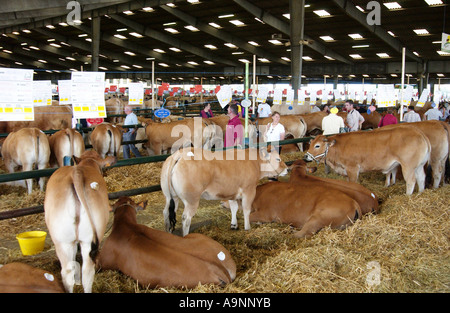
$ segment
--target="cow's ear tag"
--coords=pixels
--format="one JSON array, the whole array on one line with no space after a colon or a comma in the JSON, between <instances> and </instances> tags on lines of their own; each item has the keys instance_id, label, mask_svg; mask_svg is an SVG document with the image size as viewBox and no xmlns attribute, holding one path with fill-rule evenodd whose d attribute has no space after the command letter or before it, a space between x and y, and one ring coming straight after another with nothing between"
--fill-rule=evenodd
<instances>
[{"instance_id":1,"label":"cow's ear tag","mask_svg":"<svg viewBox=\"0 0 450 313\"><path fill-rule=\"evenodd\" d=\"M96 190L100 189L99 188L99 184L96 182L92 182L90 185L91 189Z\"/></svg>"},{"instance_id":2,"label":"cow's ear tag","mask_svg":"<svg viewBox=\"0 0 450 313\"><path fill-rule=\"evenodd\" d=\"M187 156L192 157L194 157L194 152L193 154L190 150L187 154Z\"/></svg>"}]
</instances>

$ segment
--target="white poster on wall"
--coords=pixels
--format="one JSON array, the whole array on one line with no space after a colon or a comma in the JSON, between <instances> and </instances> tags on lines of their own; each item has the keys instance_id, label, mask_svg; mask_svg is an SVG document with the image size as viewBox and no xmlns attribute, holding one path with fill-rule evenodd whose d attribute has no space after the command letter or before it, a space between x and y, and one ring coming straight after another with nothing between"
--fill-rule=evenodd
<instances>
[{"instance_id":1,"label":"white poster on wall","mask_svg":"<svg viewBox=\"0 0 450 313\"><path fill-rule=\"evenodd\" d=\"M429 91L428 89L424 89L422 92L422 93L416 105L416 106L421 107L423 107L427 101L429 95Z\"/></svg>"},{"instance_id":2,"label":"white poster on wall","mask_svg":"<svg viewBox=\"0 0 450 313\"><path fill-rule=\"evenodd\" d=\"M33 70L6 68L0 68L0 121L34 121L33 95Z\"/></svg>"},{"instance_id":3,"label":"white poster on wall","mask_svg":"<svg viewBox=\"0 0 450 313\"><path fill-rule=\"evenodd\" d=\"M51 81L49 80L40 80L36 81L33 81L33 100L34 106L44 106L51 105L52 103L52 90Z\"/></svg>"},{"instance_id":4,"label":"white poster on wall","mask_svg":"<svg viewBox=\"0 0 450 313\"><path fill-rule=\"evenodd\" d=\"M71 80L58 80L58 84L59 104L61 105L66 105L71 104Z\"/></svg>"},{"instance_id":5,"label":"white poster on wall","mask_svg":"<svg viewBox=\"0 0 450 313\"><path fill-rule=\"evenodd\" d=\"M223 108L228 104L229 104L232 99L232 95L231 86L227 85L223 85L225 86L221 86L219 91L216 94L216 96L222 108Z\"/></svg>"},{"instance_id":6,"label":"white poster on wall","mask_svg":"<svg viewBox=\"0 0 450 313\"><path fill-rule=\"evenodd\" d=\"M129 83L128 86L128 90L129 96L128 94L129 102L127 103L137 105L141 105L143 104L144 92L144 86L142 82L135 82L133 83Z\"/></svg>"},{"instance_id":7,"label":"white poster on wall","mask_svg":"<svg viewBox=\"0 0 450 313\"><path fill-rule=\"evenodd\" d=\"M266 102L266 101L268 94L268 88L264 86L259 86L258 91L258 96L257 94L256 102Z\"/></svg>"},{"instance_id":8,"label":"white poster on wall","mask_svg":"<svg viewBox=\"0 0 450 313\"><path fill-rule=\"evenodd\" d=\"M305 90L299 89L298 92L298 105L304 105L305 103L306 94L305 96Z\"/></svg>"},{"instance_id":9,"label":"white poster on wall","mask_svg":"<svg viewBox=\"0 0 450 313\"><path fill-rule=\"evenodd\" d=\"M273 102L274 106L276 104L281 105L282 103L282 90L280 89L275 89L274 92L273 98Z\"/></svg>"},{"instance_id":10,"label":"white poster on wall","mask_svg":"<svg viewBox=\"0 0 450 313\"><path fill-rule=\"evenodd\" d=\"M71 81L71 91L73 114L74 118L105 118L106 116L104 93L105 87L105 72L72 72Z\"/></svg>"},{"instance_id":11,"label":"white poster on wall","mask_svg":"<svg viewBox=\"0 0 450 313\"><path fill-rule=\"evenodd\" d=\"M287 105L291 105L293 104L294 96L294 92L296 92L292 89L288 90L287 89L286 104Z\"/></svg>"}]
</instances>

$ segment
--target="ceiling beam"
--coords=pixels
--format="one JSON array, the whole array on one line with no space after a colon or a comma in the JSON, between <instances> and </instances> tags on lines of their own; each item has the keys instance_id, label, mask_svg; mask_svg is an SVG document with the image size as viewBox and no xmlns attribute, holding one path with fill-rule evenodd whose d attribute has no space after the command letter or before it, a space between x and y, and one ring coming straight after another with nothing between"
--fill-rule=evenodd
<instances>
[{"instance_id":1,"label":"ceiling beam","mask_svg":"<svg viewBox=\"0 0 450 313\"><path fill-rule=\"evenodd\" d=\"M288 36L290 36L290 27L289 23L282 21L266 11L265 11L246 0L232 0L237 4L243 8L251 14L258 18L275 29ZM334 59L347 64L351 64L354 63L339 54L328 48L324 45L318 42L308 35L304 34L303 39L309 42L308 47L323 55L324 56L328 56Z\"/></svg>"},{"instance_id":2,"label":"ceiling beam","mask_svg":"<svg viewBox=\"0 0 450 313\"><path fill-rule=\"evenodd\" d=\"M367 19L366 15L356 8L356 7L351 1L343 0L333 0L333 2L343 10L347 15L355 20L370 31L387 44L397 52L402 54L402 48L406 46L403 43L389 35L385 29L380 26L374 25L372 26L367 23ZM410 50L406 48L406 56L413 60L417 62L422 63L422 59L413 54Z\"/></svg>"},{"instance_id":3,"label":"ceiling beam","mask_svg":"<svg viewBox=\"0 0 450 313\"><path fill-rule=\"evenodd\" d=\"M286 65L290 64L277 56L265 51L264 49L258 48L239 38L232 35L227 32L217 29L200 21L196 18L185 13L177 9L172 8L166 5L159 6L164 10L176 17L206 33L212 36L220 39L226 42L232 43L244 50L245 50L262 58L265 58L271 61Z\"/></svg>"},{"instance_id":4,"label":"ceiling beam","mask_svg":"<svg viewBox=\"0 0 450 313\"><path fill-rule=\"evenodd\" d=\"M137 53L143 54L147 56L155 58L155 60L173 64L179 64L185 67L195 68L195 66L191 64L187 63L182 60L175 58L166 56L161 53L158 53L150 49L144 47L140 45L135 44L131 42L124 42L124 40L115 37L111 35L107 34L103 32L100 39L123 48L129 51L133 51ZM91 28L87 27L83 25L74 25L74 27L83 31L83 32L91 34ZM152 66L150 64L146 64L146 67ZM137 63L131 63L134 64L139 64ZM110 51L107 52L110 53Z\"/></svg>"},{"instance_id":5,"label":"ceiling beam","mask_svg":"<svg viewBox=\"0 0 450 313\"><path fill-rule=\"evenodd\" d=\"M115 14L110 15L110 17L115 20L143 35L165 43L203 58L211 61L237 67L242 66L242 64L223 58L183 41L150 28L126 18Z\"/></svg>"}]
</instances>

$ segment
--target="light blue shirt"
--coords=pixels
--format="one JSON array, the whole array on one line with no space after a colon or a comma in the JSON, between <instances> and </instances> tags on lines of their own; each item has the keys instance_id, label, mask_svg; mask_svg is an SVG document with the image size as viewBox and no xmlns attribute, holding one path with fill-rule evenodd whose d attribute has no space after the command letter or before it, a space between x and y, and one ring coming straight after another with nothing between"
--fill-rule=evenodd
<instances>
[{"instance_id":1,"label":"light blue shirt","mask_svg":"<svg viewBox=\"0 0 450 313\"><path fill-rule=\"evenodd\" d=\"M138 120L136 115L132 112L126 116L124 123L124 125L134 125L138 124ZM128 132L130 132L134 129L130 128L129 127Z\"/></svg>"}]
</instances>

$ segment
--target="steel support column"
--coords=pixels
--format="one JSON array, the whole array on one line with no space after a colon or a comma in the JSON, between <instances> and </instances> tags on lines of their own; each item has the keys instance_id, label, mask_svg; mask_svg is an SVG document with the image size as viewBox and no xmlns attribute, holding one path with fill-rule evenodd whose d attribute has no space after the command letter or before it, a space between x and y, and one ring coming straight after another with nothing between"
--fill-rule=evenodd
<instances>
[{"instance_id":1,"label":"steel support column","mask_svg":"<svg viewBox=\"0 0 450 313\"><path fill-rule=\"evenodd\" d=\"M292 87L295 90L294 95L294 99L298 99L298 95L297 91L301 86L302 64L303 51L304 29L304 14L305 0L289 0L290 22L290 27L291 49L291 73L292 77L291 81Z\"/></svg>"},{"instance_id":2,"label":"steel support column","mask_svg":"<svg viewBox=\"0 0 450 313\"><path fill-rule=\"evenodd\" d=\"M92 51L91 56L92 54L91 69L93 71L98 71L99 65L99 61L100 39L100 22L101 17L99 16L95 16L97 17L92 17Z\"/></svg>"}]
</instances>

